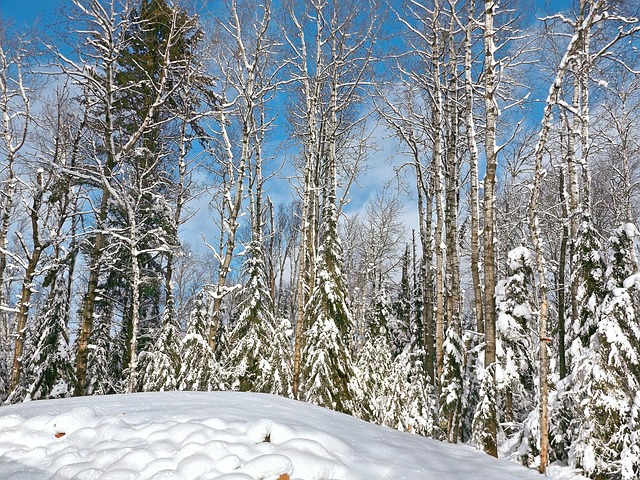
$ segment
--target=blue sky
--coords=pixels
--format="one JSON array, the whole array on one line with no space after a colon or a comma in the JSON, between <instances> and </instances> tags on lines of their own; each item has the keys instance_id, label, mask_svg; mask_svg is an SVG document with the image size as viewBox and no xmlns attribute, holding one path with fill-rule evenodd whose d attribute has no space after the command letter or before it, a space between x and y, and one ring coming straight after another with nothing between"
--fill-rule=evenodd
<instances>
[{"instance_id":1,"label":"blue sky","mask_svg":"<svg viewBox=\"0 0 640 480\"><path fill-rule=\"evenodd\" d=\"M15 28L24 29L37 25L44 25L48 24L56 18L61 9L64 11L64 7L70 4L70 0L0 0L0 11L4 19L12 19L15 23ZM555 12L566 8L571 5L572 0L537 0L534 2L530 2L536 5L535 11L537 15L543 15L544 13Z\"/></svg>"},{"instance_id":2,"label":"blue sky","mask_svg":"<svg viewBox=\"0 0 640 480\"><path fill-rule=\"evenodd\" d=\"M0 0L0 14L4 21L9 21L14 31L19 32L26 32L32 28L41 29L46 33L51 31L47 28L64 20L64 14L70 11L71 0ZM396 144L394 140L382 141L381 151L371 157L371 168L373 173L360 179L359 186L354 186L351 192L352 201L346 210L354 213L363 208L371 194L382 187L383 182L389 180L393 175L392 167L386 160L396 152ZM541 16L569 8L573 0L539 0L531 3L536 6L525 13L532 15ZM276 200L287 202L286 196L292 195L287 185L279 185L268 193L276 196ZM200 221L194 221L196 230L201 229L209 216L204 205ZM407 208L406 215L410 217L414 215L413 208ZM204 0L190 0L193 5L199 4ZM404 0L391 0L391 2L401 2ZM414 221L409 220L410 225Z\"/></svg>"}]
</instances>

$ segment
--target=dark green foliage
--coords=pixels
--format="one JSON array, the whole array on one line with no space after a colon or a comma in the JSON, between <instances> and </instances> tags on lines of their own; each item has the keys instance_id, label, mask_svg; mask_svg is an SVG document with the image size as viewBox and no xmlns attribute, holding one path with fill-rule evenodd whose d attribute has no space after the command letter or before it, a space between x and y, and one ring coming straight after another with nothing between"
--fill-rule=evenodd
<instances>
[{"instance_id":1,"label":"dark green foliage","mask_svg":"<svg viewBox=\"0 0 640 480\"><path fill-rule=\"evenodd\" d=\"M596 310L606 295L605 282L605 271L606 267L602 252L603 251L599 236L592 223L590 217L584 215L578 231L578 238L575 245L575 252L574 263L577 267L572 275L578 277L578 302L579 307L578 318L578 325L573 325L570 333L570 339L579 339L580 343L575 348L588 346L591 338L597 329Z\"/></svg>"},{"instance_id":2,"label":"dark green foliage","mask_svg":"<svg viewBox=\"0 0 640 480\"><path fill-rule=\"evenodd\" d=\"M240 315L231 332L229 342L233 347L226 361L231 375L229 382L232 388L242 391L251 391L269 393L270 387L271 366L269 362L271 351L274 347L271 343L275 337L275 318L273 312L273 303L266 282L262 247L260 241L255 240L250 243L246 251L248 257L244 265L248 281L243 290L244 298L239 307Z\"/></svg>"},{"instance_id":3,"label":"dark green foliage","mask_svg":"<svg viewBox=\"0 0 640 480\"><path fill-rule=\"evenodd\" d=\"M455 443L458 441L462 422L462 409L464 402L464 390L463 377L465 361L464 346L459 334L454 326L449 326L446 332L443 347L444 358L443 359L443 371L441 380L440 407L440 422L442 430L447 433L448 441Z\"/></svg>"},{"instance_id":4,"label":"dark green foliage","mask_svg":"<svg viewBox=\"0 0 640 480\"><path fill-rule=\"evenodd\" d=\"M38 321L32 339L33 343L28 364L30 368L25 375L28 380L28 397L34 400L41 399L66 397L72 393L75 381L74 365L70 350L67 330L68 312L68 303L65 278L60 275L53 285L43 314Z\"/></svg>"},{"instance_id":5,"label":"dark green foliage","mask_svg":"<svg viewBox=\"0 0 640 480\"><path fill-rule=\"evenodd\" d=\"M305 310L305 322L308 326L304 336L302 356L300 399L345 413L354 412L352 385L354 375L350 347L352 324L351 315L346 288L342 274L341 246L338 239L336 206L326 201L325 210L325 232L319 251L319 258L314 289Z\"/></svg>"},{"instance_id":6,"label":"dark green foliage","mask_svg":"<svg viewBox=\"0 0 640 480\"><path fill-rule=\"evenodd\" d=\"M207 341L211 318L210 307L206 292L202 291L198 295L195 301L186 335L182 342L182 363L179 378L179 390L209 391L224 390L225 386L223 378L223 373L213 351Z\"/></svg>"},{"instance_id":7,"label":"dark green foliage","mask_svg":"<svg viewBox=\"0 0 640 480\"><path fill-rule=\"evenodd\" d=\"M498 381L497 388L499 394L500 410L504 416L499 422L522 422L535 407L536 401L536 391L534 381L536 376L535 347L530 332L536 331L534 309L531 295L533 287L532 274L533 253L525 247L519 247L509 252L508 257L509 278L499 283L497 287L497 352L498 361L496 368Z\"/></svg>"},{"instance_id":8,"label":"dark green foliage","mask_svg":"<svg viewBox=\"0 0 640 480\"><path fill-rule=\"evenodd\" d=\"M497 425L497 407L496 400L497 396L496 383L494 378L495 374L495 363L484 370L481 382L480 397L480 401L476 408L473 423L473 428L472 441L476 447L485 451L497 451L497 446L495 443L496 436L494 432L489 431L487 426L493 425Z\"/></svg>"},{"instance_id":9,"label":"dark green foliage","mask_svg":"<svg viewBox=\"0 0 640 480\"><path fill-rule=\"evenodd\" d=\"M175 313L173 309L173 303L170 299L166 306L163 324L155 342L150 350L142 351L139 358L140 378L140 382L139 391L169 391L177 389L182 359L182 344L180 339L181 333L175 318Z\"/></svg>"}]
</instances>

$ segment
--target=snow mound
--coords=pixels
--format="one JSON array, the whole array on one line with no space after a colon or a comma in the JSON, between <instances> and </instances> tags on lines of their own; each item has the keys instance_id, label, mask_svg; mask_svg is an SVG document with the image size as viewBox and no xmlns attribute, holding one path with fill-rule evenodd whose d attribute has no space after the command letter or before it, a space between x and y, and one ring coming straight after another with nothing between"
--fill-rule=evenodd
<instances>
[{"instance_id":1,"label":"snow mound","mask_svg":"<svg viewBox=\"0 0 640 480\"><path fill-rule=\"evenodd\" d=\"M389 478L454 480L513 480L540 479L535 472L504 461L498 461L468 447L450 445L366 423L348 416L296 401L268 395L230 392L164 392L40 401L0 408L0 478L13 479L167 480L173 479L277 480L284 475L301 480L375 480Z\"/></svg>"}]
</instances>

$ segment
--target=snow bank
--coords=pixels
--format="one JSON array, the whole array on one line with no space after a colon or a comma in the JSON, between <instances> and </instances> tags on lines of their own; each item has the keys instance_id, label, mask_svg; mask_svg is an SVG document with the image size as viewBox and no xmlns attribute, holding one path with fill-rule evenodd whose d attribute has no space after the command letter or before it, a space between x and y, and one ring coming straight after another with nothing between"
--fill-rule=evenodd
<instances>
[{"instance_id":1,"label":"snow bank","mask_svg":"<svg viewBox=\"0 0 640 480\"><path fill-rule=\"evenodd\" d=\"M0 479L161 480L177 479L276 480L285 473L293 479L314 480L436 479L441 480L524 480L541 478L535 472L513 464L491 458L469 447L450 445L366 423L348 416L291 400L267 395L229 392L165 392L41 401L0 408Z\"/></svg>"}]
</instances>

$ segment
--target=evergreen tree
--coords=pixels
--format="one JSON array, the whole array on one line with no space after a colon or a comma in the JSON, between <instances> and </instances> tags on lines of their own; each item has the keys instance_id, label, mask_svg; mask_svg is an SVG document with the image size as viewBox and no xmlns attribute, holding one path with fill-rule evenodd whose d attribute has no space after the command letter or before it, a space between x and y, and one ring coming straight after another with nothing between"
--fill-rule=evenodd
<instances>
[{"instance_id":1,"label":"evergreen tree","mask_svg":"<svg viewBox=\"0 0 640 480\"><path fill-rule=\"evenodd\" d=\"M206 292L201 291L194 302L194 307L191 313L187 333L182 342L182 364L179 376L179 390L208 391L225 390L223 372L207 339L211 315L205 298Z\"/></svg>"},{"instance_id":2,"label":"evergreen tree","mask_svg":"<svg viewBox=\"0 0 640 480\"><path fill-rule=\"evenodd\" d=\"M27 399L34 399L59 398L69 396L73 390L75 379L74 365L72 361L67 330L68 312L68 303L65 278L58 274L53 280L53 284L43 314L38 321L32 337L34 344L30 349L29 370L25 373L28 380Z\"/></svg>"},{"instance_id":3,"label":"evergreen tree","mask_svg":"<svg viewBox=\"0 0 640 480\"><path fill-rule=\"evenodd\" d=\"M308 327L304 334L302 355L301 378L299 395L300 399L345 413L352 413L354 409L352 388L353 366L350 349L350 339L352 327L352 319L342 272L341 246L338 238L337 211L333 201L326 201L324 208L325 230L319 252L315 285L305 311L305 323Z\"/></svg>"},{"instance_id":4,"label":"evergreen tree","mask_svg":"<svg viewBox=\"0 0 640 480\"><path fill-rule=\"evenodd\" d=\"M479 449L486 450L490 448L497 450L497 445L494 444L495 438L486 430L485 426L490 422L497 424L497 401L496 403L497 394L496 383L494 379L496 366L493 364L482 370L480 394L480 401L476 407L473 422L472 443Z\"/></svg>"},{"instance_id":5,"label":"evergreen tree","mask_svg":"<svg viewBox=\"0 0 640 480\"><path fill-rule=\"evenodd\" d=\"M464 346L455 326L451 324L447 329L443 346L443 371L441 380L440 407L441 428L447 433L447 439L449 442L456 443L460 437L460 430L462 422L462 410L464 403L464 385L463 378L465 361Z\"/></svg>"},{"instance_id":6,"label":"evergreen tree","mask_svg":"<svg viewBox=\"0 0 640 480\"><path fill-rule=\"evenodd\" d=\"M404 349L408 347L411 341L411 334L410 327L412 323L411 317L412 305L412 291L409 273L411 259L410 255L409 246L407 245L401 259L402 267L399 289L394 304L394 316L389 319L389 328L395 355L399 355Z\"/></svg>"},{"instance_id":7,"label":"evergreen tree","mask_svg":"<svg viewBox=\"0 0 640 480\"><path fill-rule=\"evenodd\" d=\"M536 403L535 397L536 393L534 382L536 371L534 357L535 347L530 338L530 331L534 329L533 322L533 309L530 298L532 287L532 268L533 254L525 247L518 247L508 253L508 279L498 283L496 300L497 308L497 353L498 361L496 368L497 389L500 395L500 410L506 418L498 420L509 422L522 422L534 407Z\"/></svg>"},{"instance_id":8,"label":"evergreen tree","mask_svg":"<svg viewBox=\"0 0 640 480\"><path fill-rule=\"evenodd\" d=\"M602 247L598 234L593 225L589 216L584 214L578 232L578 236L575 246L575 254L574 263L577 267L572 275L578 275L578 294L577 303L579 307L577 324L572 326L569 340L571 356L580 356L580 351L589 345L590 340L597 327L596 310L601 304L606 294L605 281L605 263L602 253Z\"/></svg>"},{"instance_id":9,"label":"evergreen tree","mask_svg":"<svg viewBox=\"0 0 640 480\"><path fill-rule=\"evenodd\" d=\"M636 392L628 422L620 433L620 443L622 443L622 450L620 454L621 475L622 479L627 480L636 479L640 477L640 392Z\"/></svg>"},{"instance_id":10,"label":"evergreen tree","mask_svg":"<svg viewBox=\"0 0 640 480\"><path fill-rule=\"evenodd\" d=\"M291 339L292 329L290 321L285 318L280 318L276 320L276 327L274 333L274 337L271 343L270 355L265 365L265 370L262 375L263 379L263 383L259 385L260 391L286 397L292 397L292 379L291 350Z\"/></svg>"},{"instance_id":11,"label":"evergreen tree","mask_svg":"<svg viewBox=\"0 0 640 480\"><path fill-rule=\"evenodd\" d=\"M463 393L462 397L463 401L462 409L461 430L460 437L461 441L466 442L470 440L473 430L473 420L477 406L480 402L481 380L480 372L484 372L482 352L483 343L480 343L479 335L473 332L469 331L464 337L464 341L466 352L465 371L463 377Z\"/></svg>"},{"instance_id":12,"label":"evergreen tree","mask_svg":"<svg viewBox=\"0 0 640 480\"><path fill-rule=\"evenodd\" d=\"M156 341L151 350L143 351L140 356L140 391L171 391L177 389L181 363L182 359L181 352L180 330L176 320L171 296L165 309L163 324Z\"/></svg>"},{"instance_id":13,"label":"evergreen tree","mask_svg":"<svg viewBox=\"0 0 640 480\"><path fill-rule=\"evenodd\" d=\"M575 371L587 354L591 340L597 329L598 317L598 310L602 304L607 292L605 274L606 266L599 234L594 227L591 218L587 213L584 213L578 229L578 235L574 245L575 250L573 263L576 267L571 275L578 276L577 303L579 309L576 323L570 326L566 343L569 347L570 371L574 373L557 382L554 391L550 392L549 430L551 453L551 457L561 461L568 461L573 442L577 437L580 426L576 419L581 417L583 409L575 397L576 382L579 378ZM524 461L536 456L535 449L529 449L527 455L520 456Z\"/></svg>"},{"instance_id":14,"label":"evergreen tree","mask_svg":"<svg viewBox=\"0 0 640 480\"><path fill-rule=\"evenodd\" d=\"M385 288L374 299L373 312L367 324L365 335L365 342L360 351L355 367L356 376L355 381L356 405L357 409L355 413L359 417L380 425L384 424L385 418L385 411L387 399L390 394L388 382L390 377L393 360L391 341L387 324L392 316L389 299Z\"/></svg>"},{"instance_id":15,"label":"evergreen tree","mask_svg":"<svg viewBox=\"0 0 640 480\"><path fill-rule=\"evenodd\" d=\"M89 352L87 364L87 395L104 395L112 392L112 381L110 377L110 358L112 358L112 352L113 346L111 334L111 318L109 312L105 311L101 311L94 323L94 327L91 334L89 346Z\"/></svg>"},{"instance_id":16,"label":"evergreen tree","mask_svg":"<svg viewBox=\"0 0 640 480\"><path fill-rule=\"evenodd\" d=\"M244 289L244 298L239 306L240 314L238 319L235 323L229 339L231 350L227 359L227 369L231 375L229 382L232 389L242 391L267 392L270 388L272 367L269 363L271 352L274 347L271 343L275 337L275 318L273 312L273 303L267 287L264 265L263 251L260 239L254 238L246 250L248 257L244 265L248 281Z\"/></svg>"},{"instance_id":17,"label":"evergreen tree","mask_svg":"<svg viewBox=\"0 0 640 480\"><path fill-rule=\"evenodd\" d=\"M396 429L410 432L429 437L433 437L436 431L435 422L435 403L432 397L432 388L429 378L425 375L423 361L424 353L405 350L393 361L388 381L388 386L382 424Z\"/></svg>"},{"instance_id":18,"label":"evergreen tree","mask_svg":"<svg viewBox=\"0 0 640 480\"><path fill-rule=\"evenodd\" d=\"M638 235L637 229L630 223L617 228L610 241L612 251L607 271L607 294L597 313L597 328L583 357L578 359L574 374L575 382L574 393L576 400L574 426L576 437L572 446L573 461L591 478L635 478L631 476L623 477L623 469L625 475L632 475L637 466L628 462L627 453L638 449L637 436L628 427L637 423L636 393L640 388L640 329L636 319L637 301L633 298L636 294L637 262L634 248L634 240ZM625 458L620 457L624 450Z\"/></svg>"}]
</instances>

